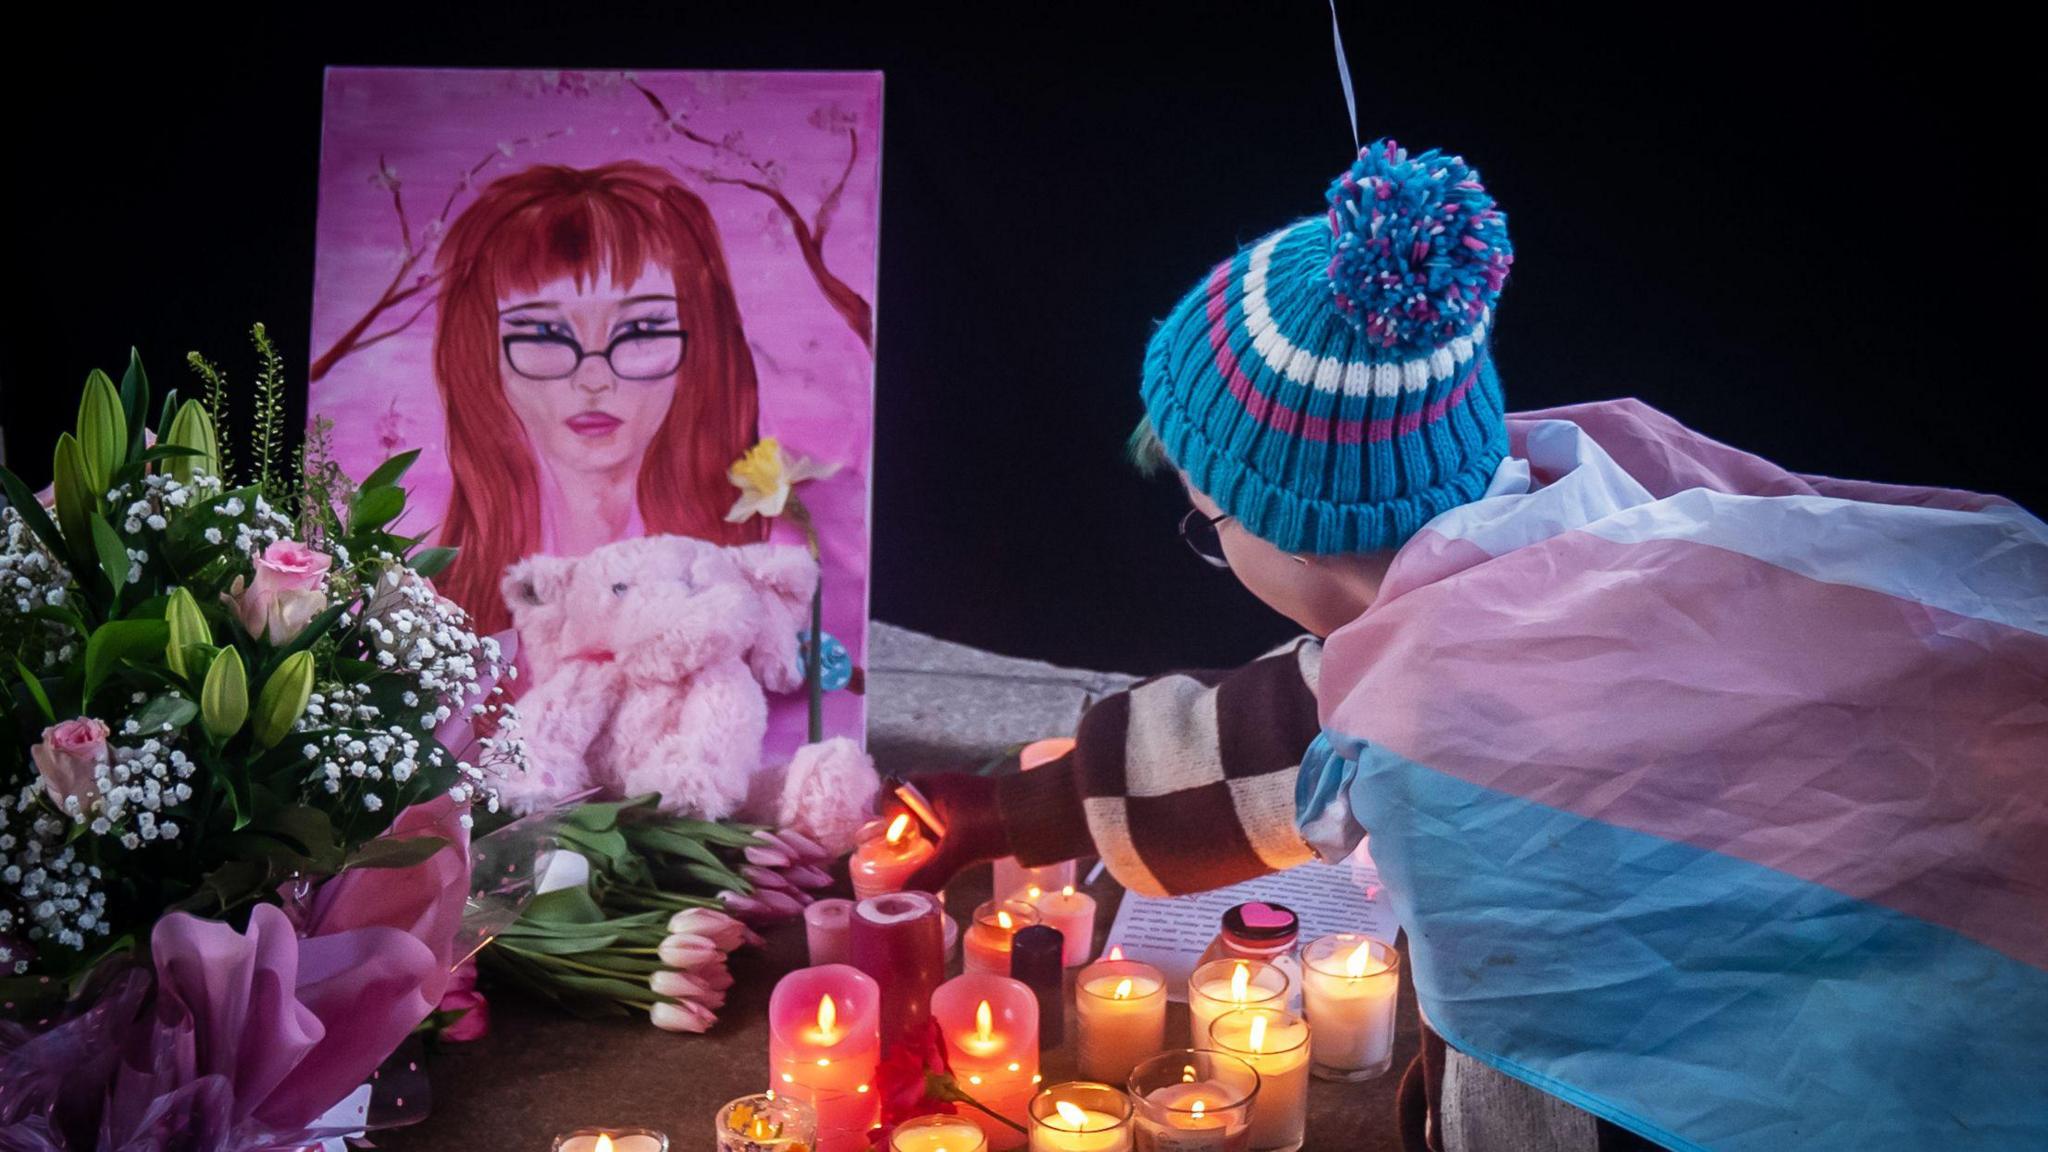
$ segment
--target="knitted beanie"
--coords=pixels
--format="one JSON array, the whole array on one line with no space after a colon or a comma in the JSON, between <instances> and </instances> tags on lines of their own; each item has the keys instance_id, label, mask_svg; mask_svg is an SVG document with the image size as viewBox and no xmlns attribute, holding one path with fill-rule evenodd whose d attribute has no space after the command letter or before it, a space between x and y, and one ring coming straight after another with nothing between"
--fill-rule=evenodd
<instances>
[{"instance_id":1,"label":"knitted beanie","mask_svg":"<svg viewBox=\"0 0 2048 1152\"><path fill-rule=\"evenodd\" d=\"M1150 423L1166 453L1193 485L1251 532L1289 552L1331 554L1395 549L1437 514L1479 497L1508 449L1502 392L1486 345L1496 304L1513 258L1505 218L1465 160L1433 151L1411 156L1390 139L1370 144L1328 190L1328 214L1303 219L1240 250L1183 298L1148 343L1141 392Z\"/></svg>"}]
</instances>

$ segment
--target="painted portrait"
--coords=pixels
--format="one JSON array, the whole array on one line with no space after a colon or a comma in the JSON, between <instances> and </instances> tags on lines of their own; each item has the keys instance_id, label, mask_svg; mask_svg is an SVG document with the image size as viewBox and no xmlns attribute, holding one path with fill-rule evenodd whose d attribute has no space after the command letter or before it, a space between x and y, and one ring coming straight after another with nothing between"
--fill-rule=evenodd
<instances>
[{"instance_id":1,"label":"painted portrait","mask_svg":"<svg viewBox=\"0 0 2048 1152\"><path fill-rule=\"evenodd\" d=\"M730 571L766 579L768 544L816 548L826 688L819 703L777 671L757 677L770 692L762 759L787 759L804 740L814 706L829 737L863 735L859 672L865 660L881 92L880 74L330 69L326 77L308 422L334 460L354 476L416 448L406 532L459 551L435 582L488 633L536 631L518 598L536 587L583 587L592 565L626 540L654 539L727 550ZM545 683L560 652L558 624L548 636L522 634L521 679ZM809 596L765 617L809 641ZM604 616L603 588L567 610ZM794 500L778 500L775 484L794 480Z\"/></svg>"}]
</instances>

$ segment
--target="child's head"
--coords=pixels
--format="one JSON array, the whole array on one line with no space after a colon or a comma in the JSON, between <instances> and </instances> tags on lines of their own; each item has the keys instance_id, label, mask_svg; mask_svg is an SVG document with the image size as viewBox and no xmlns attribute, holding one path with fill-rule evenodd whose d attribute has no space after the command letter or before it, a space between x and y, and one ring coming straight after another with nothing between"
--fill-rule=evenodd
<instances>
[{"instance_id":1,"label":"child's head","mask_svg":"<svg viewBox=\"0 0 2048 1152\"><path fill-rule=\"evenodd\" d=\"M1481 495L1508 448L1502 393L1487 346L1494 308L1513 257L1504 216L1465 161L1433 151L1411 156L1389 140L1371 144L1328 191L1329 212L1298 221L1236 253L1185 296L1148 345L1141 388L1147 417L1132 445L1139 462L1175 468L1214 530L1231 568L1260 599L1312 630L1325 634L1370 604L1392 553L1432 517Z\"/></svg>"}]
</instances>

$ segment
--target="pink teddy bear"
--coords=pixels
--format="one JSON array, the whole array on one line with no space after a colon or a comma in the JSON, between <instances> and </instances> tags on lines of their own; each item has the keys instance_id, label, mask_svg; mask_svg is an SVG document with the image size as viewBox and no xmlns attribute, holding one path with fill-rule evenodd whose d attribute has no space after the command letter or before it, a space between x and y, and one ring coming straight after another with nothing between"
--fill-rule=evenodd
<instances>
[{"instance_id":1,"label":"pink teddy bear","mask_svg":"<svg viewBox=\"0 0 2048 1152\"><path fill-rule=\"evenodd\" d=\"M531 768L523 781L507 781L500 792L518 811L533 811L594 788L606 799L660 792L663 810L716 820L733 815L762 793L762 749L768 717L764 689L784 693L802 686L796 648L818 577L817 565L802 548L774 543L727 548L685 536L652 536L613 542L579 558L533 556L509 568L501 586L536 680L518 702ZM786 782L791 802L805 796L815 805L818 788L866 792L847 801L865 805L873 794L873 766L852 742L834 741L801 750Z\"/></svg>"}]
</instances>

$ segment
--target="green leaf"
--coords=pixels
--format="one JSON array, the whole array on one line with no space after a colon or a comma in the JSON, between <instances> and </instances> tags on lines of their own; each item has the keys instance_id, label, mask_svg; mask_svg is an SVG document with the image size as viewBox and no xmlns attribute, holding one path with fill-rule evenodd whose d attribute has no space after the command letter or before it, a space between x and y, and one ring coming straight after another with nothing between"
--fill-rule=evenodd
<instances>
[{"instance_id":1,"label":"green leaf","mask_svg":"<svg viewBox=\"0 0 2048 1152\"><path fill-rule=\"evenodd\" d=\"M586 885L579 885L540 894L529 902L520 922L568 924L597 924L607 919L603 911L591 896Z\"/></svg>"},{"instance_id":2,"label":"green leaf","mask_svg":"<svg viewBox=\"0 0 2048 1152\"><path fill-rule=\"evenodd\" d=\"M31 609L30 616L67 627L82 637L89 633L89 629L82 618L76 613L65 607L57 605L41 605Z\"/></svg>"},{"instance_id":3,"label":"green leaf","mask_svg":"<svg viewBox=\"0 0 2048 1152\"><path fill-rule=\"evenodd\" d=\"M166 694L154 697L130 717L138 726L139 733L146 736L163 732L167 724L173 731L187 724L198 715L198 705L184 696Z\"/></svg>"},{"instance_id":4,"label":"green leaf","mask_svg":"<svg viewBox=\"0 0 2048 1152\"><path fill-rule=\"evenodd\" d=\"M103 496L124 460L128 447L128 425L119 393L105 373L95 369L88 376L80 404L77 427L77 434L86 475L97 496Z\"/></svg>"},{"instance_id":5,"label":"green leaf","mask_svg":"<svg viewBox=\"0 0 2048 1152\"><path fill-rule=\"evenodd\" d=\"M90 531L100 567L112 588L114 597L117 602L122 589L126 584L131 563L123 542L104 517L95 512L89 515Z\"/></svg>"},{"instance_id":6,"label":"green leaf","mask_svg":"<svg viewBox=\"0 0 2048 1152\"><path fill-rule=\"evenodd\" d=\"M57 517L67 548L66 554L78 565L90 563L93 555L88 517L99 508L104 493L95 488L87 470L79 443L70 433L61 433L53 458L53 481Z\"/></svg>"},{"instance_id":7,"label":"green leaf","mask_svg":"<svg viewBox=\"0 0 2048 1152\"><path fill-rule=\"evenodd\" d=\"M99 687L124 659L136 659L161 653L168 638L168 627L163 620L118 620L100 625L87 640L81 708L88 710L92 699Z\"/></svg>"},{"instance_id":8,"label":"green leaf","mask_svg":"<svg viewBox=\"0 0 2048 1152\"><path fill-rule=\"evenodd\" d=\"M227 647L212 661L202 686L200 705L203 725L216 742L224 742L240 730L247 718L248 706L246 673L239 651L233 647Z\"/></svg>"},{"instance_id":9,"label":"green leaf","mask_svg":"<svg viewBox=\"0 0 2048 1152\"><path fill-rule=\"evenodd\" d=\"M227 911L254 897L263 890L271 877L271 869L261 860L238 859L228 861L207 874L192 894L172 905L167 911L184 911L211 914Z\"/></svg>"},{"instance_id":10,"label":"green leaf","mask_svg":"<svg viewBox=\"0 0 2048 1152\"><path fill-rule=\"evenodd\" d=\"M416 449L399 454L387 460L370 473L358 486L359 492L392 485L404 475L420 456L422 450Z\"/></svg>"},{"instance_id":11,"label":"green leaf","mask_svg":"<svg viewBox=\"0 0 2048 1152\"><path fill-rule=\"evenodd\" d=\"M15 669L29 690L30 694L49 724L55 724L57 719L49 699L37 677L17 658L14 662Z\"/></svg>"},{"instance_id":12,"label":"green leaf","mask_svg":"<svg viewBox=\"0 0 2048 1152\"><path fill-rule=\"evenodd\" d=\"M266 812L252 822L250 830L282 841L293 846L308 859L331 861L330 868L338 868L342 860L338 839L331 819L325 811L305 805L291 803Z\"/></svg>"},{"instance_id":13,"label":"green leaf","mask_svg":"<svg viewBox=\"0 0 2048 1152\"><path fill-rule=\"evenodd\" d=\"M458 555L458 549L451 547L434 547L419 551L408 558L406 562L407 566L423 577L431 579L437 576L449 566Z\"/></svg>"},{"instance_id":14,"label":"green leaf","mask_svg":"<svg viewBox=\"0 0 2048 1152\"><path fill-rule=\"evenodd\" d=\"M400 489L388 487L360 490L351 502L349 526L352 535L381 528L397 517L404 509L405 495Z\"/></svg>"},{"instance_id":15,"label":"green leaf","mask_svg":"<svg viewBox=\"0 0 2048 1152\"><path fill-rule=\"evenodd\" d=\"M64 540L57 527L34 493L10 470L0 467L0 488L4 488L7 501L30 529L53 554L61 558L67 554Z\"/></svg>"},{"instance_id":16,"label":"green leaf","mask_svg":"<svg viewBox=\"0 0 2048 1152\"><path fill-rule=\"evenodd\" d=\"M431 858L450 843L444 838L432 836L417 836L400 838L382 837L366 842L349 854L343 869L400 869L412 867Z\"/></svg>"},{"instance_id":17,"label":"green leaf","mask_svg":"<svg viewBox=\"0 0 2048 1152\"><path fill-rule=\"evenodd\" d=\"M150 396L149 384L139 356L139 350L131 346L131 355L121 383L119 393L127 427L130 431L129 443L124 447L131 458L142 451L144 440L143 432L147 422Z\"/></svg>"}]
</instances>

